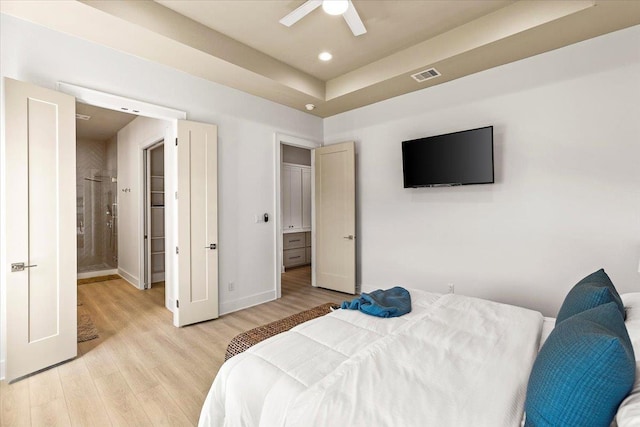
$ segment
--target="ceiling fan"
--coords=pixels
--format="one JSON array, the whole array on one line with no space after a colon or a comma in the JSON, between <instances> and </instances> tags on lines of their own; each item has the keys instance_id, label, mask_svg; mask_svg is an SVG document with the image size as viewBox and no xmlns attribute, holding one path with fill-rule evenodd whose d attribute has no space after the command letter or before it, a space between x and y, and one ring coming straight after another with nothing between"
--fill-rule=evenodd
<instances>
[{"instance_id":1,"label":"ceiling fan","mask_svg":"<svg viewBox=\"0 0 640 427\"><path fill-rule=\"evenodd\" d=\"M354 6L351 0L309 0L287 15L278 22L289 27L316 9L321 6L326 13L333 15L342 15L355 37L361 35L367 32L365 27Z\"/></svg>"}]
</instances>

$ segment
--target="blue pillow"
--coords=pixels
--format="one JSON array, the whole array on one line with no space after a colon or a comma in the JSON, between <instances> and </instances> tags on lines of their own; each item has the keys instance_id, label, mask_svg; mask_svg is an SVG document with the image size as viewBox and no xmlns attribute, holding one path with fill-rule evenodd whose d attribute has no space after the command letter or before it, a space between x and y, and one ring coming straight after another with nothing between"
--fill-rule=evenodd
<instances>
[{"instance_id":1,"label":"blue pillow","mask_svg":"<svg viewBox=\"0 0 640 427\"><path fill-rule=\"evenodd\" d=\"M558 313L556 320L556 326L564 320L574 315L606 303L612 302L616 303L624 319L625 315L624 306L620 297L609 277L602 268L581 280L569 291Z\"/></svg>"},{"instance_id":2,"label":"blue pillow","mask_svg":"<svg viewBox=\"0 0 640 427\"><path fill-rule=\"evenodd\" d=\"M557 325L543 346L534 364L530 375L525 404L526 418L525 427L588 426L599 427L609 427L621 402L630 391L634 383L635 371L635 358L632 345L621 314L615 302L611 302L575 315Z\"/></svg>"}]
</instances>

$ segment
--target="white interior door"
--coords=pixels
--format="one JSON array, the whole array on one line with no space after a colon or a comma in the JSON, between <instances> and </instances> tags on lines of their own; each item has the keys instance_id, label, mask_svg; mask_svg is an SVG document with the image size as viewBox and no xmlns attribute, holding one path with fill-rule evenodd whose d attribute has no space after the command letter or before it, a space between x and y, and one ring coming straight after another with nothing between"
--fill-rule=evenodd
<instances>
[{"instance_id":1,"label":"white interior door","mask_svg":"<svg viewBox=\"0 0 640 427\"><path fill-rule=\"evenodd\" d=\"M218 235L217 222L217 129L215 125L178 120L178 287L178 297L176 310L174 310L174 325L180 326L213 319L218 317L218 262L217 239Z\"/></svg>"},{"instance_id":2,"label":"white interior door","mask_svg":"<svg viewBox=\"0 0 640 427\"><path fill-rule=\"evenodd\" d=\"M290 218L291 228L299 231L302 227L302 169L299 167L290 167L291 173L290 202Z\"/></svg>"},{"instance_id":3,"label":"white interior door","mask_svg":"<svg viewBox=\"0 0 640 427\"><path fill-rule=\"evenodd\" d=\"M302 174L302 228L309 231L312 227L311 220L312 215L311 214L312 205L311 200L311 168L303 168L301 172Z\"/></svg>"},{"instance_id":4,"label":"white interior door","mask_svg":"<svg viewBox=\"0 0 640 427\"><path fill-rule=\"evenodd\" d=\"M283 166L282 171L282 225L283 231L293 228L292 222L291 209L291 194L292 168L287 166Z\"/></svg>"},{"instance_id":5,"label":"white interior door","mask_svg":"<svg viewBox=\"0 0 640 427\"><path fill-rule=\"evenodd\" d=\"M313 152L315 164L315 209L316 239L315 243L316 259L316 286L352 294L356 294L355 191L355 142L346 142L315 149Z\"/></svg>"},{"instance_id":6,"label":"white interior door","mask_svg":"<svg viewBox=\"0 0 640 427\"><path fill-rule=\"evenodd\" d=\"M6 379L10 381L77 356L77 311L76 278L77 272L75 176L76 172L75 97L21 82L5 78L5 140L4 178L6 185L6 213L4 226L6 250L5 268L6 274L7 342Z\"/></svg>"}]
</instances>

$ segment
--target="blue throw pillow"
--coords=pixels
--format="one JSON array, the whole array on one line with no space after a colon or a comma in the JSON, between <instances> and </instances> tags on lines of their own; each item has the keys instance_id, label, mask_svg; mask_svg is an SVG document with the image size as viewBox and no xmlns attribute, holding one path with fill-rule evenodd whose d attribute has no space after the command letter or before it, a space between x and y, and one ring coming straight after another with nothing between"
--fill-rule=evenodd
<instances>
[{"instance_id":1,"label":"blue throw pillow","mask_svg":"<svg viewBox=\"0 0 640 427\"><path fill-rule=\"evenodd\" d=\"M616 303L624 319L625 315L624 305L618 293L609 277L602 268L581 280L569 291L558 313L556 320L556 325L574 315L606 303L612 302Z\"/></svg>"},{"instance_id":2,"label":"blue throw pillow","mask_svg":"<svg viewBox=\"0 0 640 427\"><path fill-rule=\"evenodd\" d=\"M525 427L589 426L598 427L609 427L621 402L633 387L635 375L635 358L632 345L622 317L616 304L611 302L573 316L556 326L541 349L530 374L525 405L526 417Z\"/></svg>"}]
</instances>

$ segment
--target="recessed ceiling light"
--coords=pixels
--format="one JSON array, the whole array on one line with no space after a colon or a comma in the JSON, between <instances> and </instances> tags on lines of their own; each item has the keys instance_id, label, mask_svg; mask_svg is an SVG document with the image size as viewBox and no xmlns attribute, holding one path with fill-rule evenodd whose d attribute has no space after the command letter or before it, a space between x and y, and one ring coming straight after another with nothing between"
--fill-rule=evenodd
<instances>
[{"instance_id":1,"label":"recessed ceiling light","mask_svg":"<svg viewBox=\"0 0 640 427\"><path fill-rule=\"evenodd\" d=\"M322 3L322 7L324 11L328 14L333 15L342 15L347 10L349 5L348 0L324 0Z\"/></svg>"},{"instance_id":2,"label":"recessed ceiling light","mask_svg":"<svg viewBox=\"0 0 640 427\"><path fill-rule=\"evenodd\" d=\"M315 109L315 105L310 103L308 104L306 104L305 107L308 111L311 111Z\"/></svg>"},{"instance_id":3,"label":"recessed ceiling light","mask_svg":"<svg viewBox=\"0 0 640 427\"><path fill-rule=\"evenodd\" d=\"M328 61L332 59L332 54L326 51L322 52L318 55L318 57L319 59L323 61Z\"/></svg>"}]
</instances>

